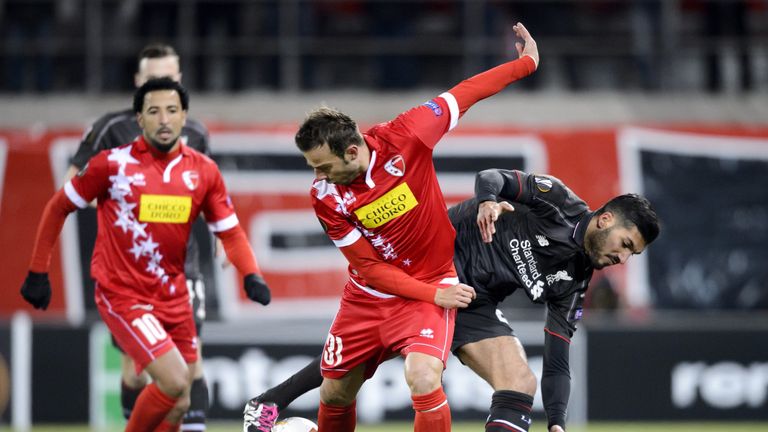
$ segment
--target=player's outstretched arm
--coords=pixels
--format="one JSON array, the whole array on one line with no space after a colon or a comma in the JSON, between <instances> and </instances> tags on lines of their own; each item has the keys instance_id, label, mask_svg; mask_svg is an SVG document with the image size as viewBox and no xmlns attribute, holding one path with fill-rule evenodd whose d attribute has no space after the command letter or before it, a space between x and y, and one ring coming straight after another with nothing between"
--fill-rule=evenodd
<instances>
[{"instance_id":1,"label":"player's outstretched arm","mask_svg":"<svg viewBox=\"0 0 768 432\"><path fill-rule=\"evenodd\" d=\"M535 41L523 24L517 23L513 28L516 34L523 42L516 42L516 48L520 57L516 60L505 63L467 79L458 84L447 92L454 98L458 107L459 115L463 115L470 107L479 101L498 93L512 83L531 74L537 69L539 62L539 55L537 46Z\"/></svg>"},{"instance_id":2,"label":"player's outstretched arm","mask_svg":"<svg viewBox=\"0 0 768 432\"><path fill-rule=\"evenodd\" d=\"M410 299L423 301L436 304L442 307L451 308L466 308L475 296L474 288L463 284L459 284L445 288L440 288L420 281L407 274L401 269L382 260L370 243L361 237L351 245L340 248L352 267L360 273L366 281L376 290Z\"/></svg>"},{"instance_id":3,"label":"player's outstretched arm","mask_svg":"<svg viewBox=\"0 0 768 432\"><path fill-rule=\"evenodd\" d=\"M62 188L47 203L38 227L31 261L28 274L23 283L20 292L23 298L37 309L47 309L51 298L51 288L48 275L52 250L58 238L68 214L72 212L77 208L67 197Z\"/></svg>"}]
</instances>

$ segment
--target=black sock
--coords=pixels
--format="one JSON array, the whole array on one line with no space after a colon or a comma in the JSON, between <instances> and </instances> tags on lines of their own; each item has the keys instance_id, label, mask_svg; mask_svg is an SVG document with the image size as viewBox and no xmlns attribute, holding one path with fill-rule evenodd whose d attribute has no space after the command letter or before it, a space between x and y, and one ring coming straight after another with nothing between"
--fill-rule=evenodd
<instances>
[{"instance_id":1,"label":"black sock","mask_svg":"<svg viewBox=\"0 0 768 432\"><path fill-rule=\"evenodd\" d=\"M121 380L121 389L120 394L123 417L128 420L135 405L137 399L144 387L141 387L137 389L134 389L127 386L124 381Z\"/></svg>"},{"instance_id":2,"label":"black sock","mask_svg":"<svg viewBox=\"0 0 768 432\"><path fill-rule=\"evenodd\" d=\"M209 396L207 384L204 378L198 378L193 381L190 392L190 406L183 418L181 429L183 431L205 431L205 426L209 405Z\"/></svg>"},{"instance_id":3,"label":"black sock","mask_svg":"<svg viewBox=\"0 0 768 432\"><path fill-rule=\"evenodd\" d=\"M256 399L263 402L269 401L275 403L280 411L284 410L288 405L296 399L309 391L319 387L323 379L321 375L320 368L321 357L318 357L301 370L281 383L255 398Z\"/></svg>"},{"instance_id":4,"label":"black sock","mask_svg":"<svg viewBox=\"0 0 768 432\"><path fill-rule=\"evenodd\" d=\"M493 392L490 414L485 429L486 432L508 432L510 429L510 424L514 425L516 430L528 431L531 423L531 415L533 400L532 396L519 392L507 390Z\"/></svg>"}]
</instances>

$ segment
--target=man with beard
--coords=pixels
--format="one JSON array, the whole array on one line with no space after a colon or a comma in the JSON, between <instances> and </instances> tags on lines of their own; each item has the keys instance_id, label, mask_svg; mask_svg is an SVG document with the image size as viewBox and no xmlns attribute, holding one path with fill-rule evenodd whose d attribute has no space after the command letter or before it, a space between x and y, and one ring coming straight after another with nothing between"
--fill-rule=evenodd
<instances>
[{"instance_id":1,"label":"man with beard","mask_svg":"<svg viewBox=\"0 0 768 432\"><path fill-rule=\"evenodd\" d=\"M475 196L449 209L449 217L456 231L454 262L460 281L474 287L477 296L465 309L458 309L451 351L465 364L491 385L494 390L485 432L528 431L537 380L528 365L524 349L498 307L499 302L521 288L532 301L547 305L543 374L541 378L542 394L550 432L564 432L570 387L569 346L578 322L582 317L584 296L594 270L617 264L624 264L634 254L640 254L659 234L659 219L647 199L631 194L616 197L594 212L557 178L512 170L490 169L481 172L476 176ZM286 381L249 401L249 406L268 406L281 411L296 398L321 384L319 358Z\"/></svg>"},{"instance_id":2,"label":"man with beard","mask_svg":"<svg viewBox=\"0 0 768 432\"><path fill-rule=\"evenodd\" d=\"M52 294L47 272L52 249L68 214L97 200L98 233L91 265L91 274L95 281L95 302L102 318L120 347L132 358L138 375L145 369L153 381L140 392L126 428L130 432L159 431L177 431L183 415L190 405L190 390L198 356L196 331L184 270L187 243L193 223L202 211L211 231L219 237L230 260L244 277L244 289L263 305L270 302L270 292L263 279L245 234L240 225L216 164L206 156L186 146L181 138L181 131L186 121L189 99L186 89L170 78L148 80L134 94L133 108L142 133L131 143L99 153L48 202L39 225L29 273L21 289L22 297L36 308L47 309Z\"/></svg>"},{"instance_id":3,"label":"man with beard","mask_svg":"<svg viewBox=\"0 0 768 432\"><path fill-rule=\"evenodd\" d=\"M123 110L107 113L94 122L85 134L71 162L65 182L73 177L100 151L121 146L132 141L142 133L131 107ZM200 334L206 314L205 301L206 287L202 267L213 265L211 254L206 254L204 245L210 244L210 236L203 220L199 217L194 226L187 247L185 273L195 316L196 331ZM160 43L153 43L144 47L138 55L134 84L137 89L150 79L167 77L179 83L182 79L179 56L172 46ZM198 362L191 392L191 405L183 420L182 430L204 432L208 408L209 393L203 373L202 354L202 343L198 343ZM121 360L120 399L124 417L128 419L138 396L149 380L147 373L137 374L131 357L122 352ZM196 119L188 117L181 133L185 145L210 157L209 135L206 126ZM96 226L96 211L92 208L78 210L78 227L83 239L95 238ZM90 256L93 249L93 240L80 243L86 256ZM120 349L113 339L113 344Z\"/></svg>"}]
</instances>

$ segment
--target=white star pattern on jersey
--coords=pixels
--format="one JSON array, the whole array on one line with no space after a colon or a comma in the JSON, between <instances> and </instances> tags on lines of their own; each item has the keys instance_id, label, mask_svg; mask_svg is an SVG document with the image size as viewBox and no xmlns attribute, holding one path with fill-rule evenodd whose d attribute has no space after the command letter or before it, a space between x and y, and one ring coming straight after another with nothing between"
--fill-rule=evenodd
<instances>
[{"instance_id":1,"label":"white star pattern on jersey","mask_svg":"<svg viewBox=\"0 0 768 432\"><path fill-rule=\"evenodd\" d=\"M112 185L109 189L110 198L117 202L116 214L117 218L114 225L118 227L125 233L131 232L133 239L132 248L128 250L137 262L142 256L148 258L146 271L153 274L159 278L163 284L167 283L169 278L165 270L160 266L163 256L157 249L160 244L153 241L152 236L147 234L146 229L148 224L139 222L132 210L136 207L136 203L127 201L126 197L132 195L131 186L134 182L143 182L145 177L141 172L131 176L126 175L126 168L128 164L140 164L137 160L130 155L132 145L111 150L107 160L118 163L118 174L108 177Z\"/></svg>"}]
</instances>

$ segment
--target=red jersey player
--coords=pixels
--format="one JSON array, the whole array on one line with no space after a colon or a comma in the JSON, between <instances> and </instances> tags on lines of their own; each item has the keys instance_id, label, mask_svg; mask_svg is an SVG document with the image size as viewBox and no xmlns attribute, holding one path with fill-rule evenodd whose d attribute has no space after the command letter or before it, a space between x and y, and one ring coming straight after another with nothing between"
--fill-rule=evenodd
<instances>
[{"instance_id":1,"label":"red jersey player","mask_svg":"<svg viewBox=\"0 0 768 432\"><path fill-rule=\"evenodd\" d=\"M270 293L260 274L255 258L237 218L216 164L204 155L184 145L179 137L186 118L189 97L186 90L178 83L168 78L149 80L136 91L133 105L142 134L132 143L99 153L48 202L39 227L29 273L20 292L36 308L46 309L51 295L47 273L52 249L67 215L79 207L84 209L93 198L98 200L98 232L92 260L92 274L96 282L95 297L99 313L120 346L134 360L138 373L145 369L154 380L140 394L125 431L174 430L189 404L189 390L197 357L197 337L184 272L186 246L193 222L202 211L210 228L221 239L230 260L245 277L244 284L249 296L264 304L270 302Z\"/></svg>"},{"instance_id":2,"label":"red jersey player","mask_svg":"<svg viewBox=\"0 0 768 432\"><path fill-rule=\"evenodd\" d=\"M317 177L310 191L315 212L328 235L349 261L350 280L345 287L340 307L326 340L321 366L323 377L318 423L320 432L346 432L355 429L355 397L364 380L372 376L378 364L398 354L405 357L405 377L411 391L415 412L415 432L441 432L450 430L450 410L440 382L453 334L455 308L468 306L475 294L473 288L459 283L452 263L454 234L432 164L433 148L444 134L456 126L460 116L473 104L500 91L511 83L533 72L537 68L538 54L535 43L525 28L519 23L513 28L526 44L516 44L520 58L470 78L432 100L362 134L353 120L343 113L327 108L320 108L309 115L297 132L296 143Z\"/></svg>"}]
</instances>

